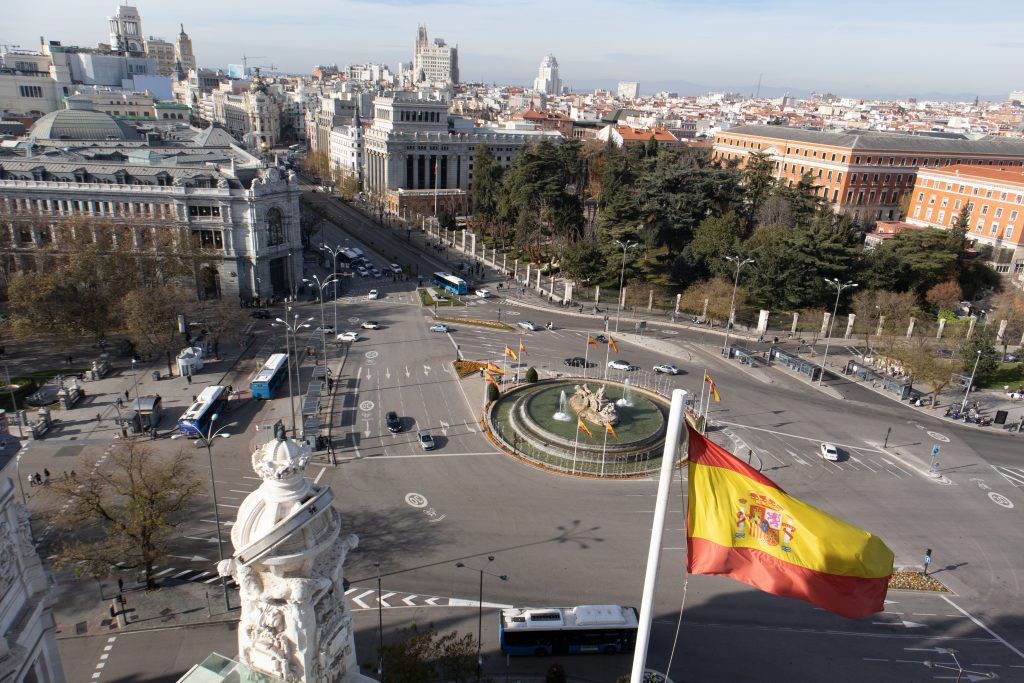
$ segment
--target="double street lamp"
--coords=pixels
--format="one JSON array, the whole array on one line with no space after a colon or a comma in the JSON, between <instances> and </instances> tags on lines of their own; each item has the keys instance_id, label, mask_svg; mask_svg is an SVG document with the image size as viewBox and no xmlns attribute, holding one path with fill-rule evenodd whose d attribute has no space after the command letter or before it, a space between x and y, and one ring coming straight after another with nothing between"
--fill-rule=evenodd
<instances>
[{"instance_id":1,"label":"double street lamp","mask_svg":"<svg viewBox=\"0 0 1024 683\"><path fill-rule=\"evenodd\" d=\"M636 242L623 242L619 240L614 240L615 244L622 248L623 252L622 265L620 271L620 284L618 296L618 305L616 315L615 328L615 332L618 333L619 325L619 320L623 304L624 294L623 290L624 282L624 271L626 259L626 255L629 249L640 245Z\"/></svg>"},{"instance_id":2,"label":"double street lamp","mask_svg":"<svg viewBox=\"0 0 1024 683\"><path fill-rule=\"evenodd\" d=\"M310 328L309 322L314 320L313 316L301 321L298 313L294 313L291 320L287 321L276 317L275 322L285 328L286 344L286 352L288 360L289 400L291 415L292 438L294 438L296 431L296 420L292 384L292 345L296 345L295 336L300 328ZM297 391L299 388L298 367L296 363L295 382ZM287 309L286 316L293 310L290 305ZM290 335L292 344L289 344L289 337Z\"/></svg>"},{"instance_id":3,"label":"double street lamp","mask_svg":"<svg viewBox=\"0 0 1024 683\"><path fill-rule=\"evenodd\" d=\"M224 430L234 427L234 423L229 423L214 432L214 426L219 417L219 413L214 413L211 417L205 434L199 436L207 451L210 474L211 491L213 502L216 530L218 551L218 557L220 561L224 560L223 542L216 487L215 477L212 458L212 441L218 437L228 438L232 435ZM227 576L221 576L226 611L231 609L227 581ZM183 434L176 434L170 438L175 439L182 438Z\"/></svg>"},{"instance_id":4,"label":"double street lamp","mask_svg":"<svg viewBox=\"0 0 1024 683\"><path fill-rule=\"evenodd\" d=\"M961 406L960 413L963 414L966 409L966 405L969 395L970 390L973 385L978 365L980 361L981 349L976 350L976 359L970 379L965 390L965 395Z\"/></svg>"},{"instance_id":5,"label":"double street lamp","mask_svg":"<svg viewBox=\"0 0 1024 683\"><path fill-rule=\"evenodd\" d=\"M725 256L726 260L736 264L736 269L730 307L729 317L726 326L726 331L725 340L723 348L723 355L728 355L730 333L735 320L736 303L736 297L740 272L743 266L755 262L755 259L742 259L738 256Z\"/></svg>"},{"instance_id":6,"label":"double street lamp","mask_svg":"<svg viewBox=\"0 0 1024 683\"><path fill-rule=\"evenodd\" d=\"M487 557L487 561L482 567L478 568L469 567L462 562L455 563L457 568L467 568L479 572L478 631L477 681L480 681L482 676L482 628L483 580L484 574L500 579L502 581L508 581L509 576L496 574L486 571L486 567L496 558L492 555Z\"/></svg>"},{"instance_id":7,"label":"double street lamp","mask_svg":"<svg viewBox=\"0 0 1024 683\"><path fill-rule=\"evenodd\" d=\"M319 300L321 316L321 346L324 365L326 369L326 334L324 314L324 288L333 282L337 282L337 275L333 275L329 276L322 281L317 275L313 275L312 278L304 278L303 282L316 285L319 291ZM335 316L334 333L337 334L337 303L335 298Z\"/></svg>"},{"instance_id":8,"label":"double street lamp","mask_svg":"<svg viewBox=\"0 0 1024 683\"><path fill-rule=\"evenodd\" d=\"M856 288L859 284L851 281L843 283L837 278L832 279L828 278L824 278L825 282L837 289L837 295L835 304L833 314L830 320L826 341L826 345L817 385L821 386L825 372L826 363L829 349L832 330L837 313L840 297L843 290L849 288Z\"/></svg>"}]
</instances>

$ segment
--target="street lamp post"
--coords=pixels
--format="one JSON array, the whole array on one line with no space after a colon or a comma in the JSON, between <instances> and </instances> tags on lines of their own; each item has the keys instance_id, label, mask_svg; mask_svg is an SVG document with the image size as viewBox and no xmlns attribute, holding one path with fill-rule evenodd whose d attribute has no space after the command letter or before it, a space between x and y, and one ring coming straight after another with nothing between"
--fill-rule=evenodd
<instances>
[{"instance_id":1,"label":"street lamp post","mask_svg":"<svg viewBox=\"0 0 1024 683\"><path fill-rule=\"evenodd\" d=\"M382 612L380 563L376 561L373 564L377 573L377 577L378 617L378 635L379 651L378 674L383 682L383 665L384 661L383 640Z\"/></svg>"},{"instance_id":2,"label":"street lamp post","mask_svg":"<svg viewBox=\"0 0 1024 683\"><path fill-rule=\"evenodd\" d=\"M294 402L294 396L292 388L292 355L291 346L296 344L295 337L299 329L311 327L308 322L314 320L313 316L301 322L298 313L294 313L291 321L287 322L280 318L276 318L275 322L285 327L286 345L286 353L288 357L289 395L289 401L291 413L292 438L295 438L296 430L296 422ZM299 382L297 366L296 363L295 383L297 391L299 387ZM286 315L292 311L290 305L287 309ZM292 345L289 344L289 334L291 335L292 341Z\"/></svg>"},{"instance_id":3,"label":"street lamp post","mask_svg":"<svg viewBox=\"0 0 1024 683\"><path fill-rule=\"evenodd\" d=\"M212 441L218 437L229 438L231 434L224 431L235 425L232 423L225 425L213 432L215 424L219 417L219 413L214 413L211 417L208 428L205 434L201 434L198 438L202 440L208 455L208 462L210 474L211 491L213 502L218 549L218 557L220 561L224 561L223 542L220 518L212 456ZM227 576L221 576L226 610L231 610L227 582ZM182 438L183 434L175 434L172 439Z\"/></svg>"},{"instance_id":4,"label":"street lamp post","mask_svg":"<svg viewBox=\"0 0 1024 683\"><path fill-rule=\"evenodd\" d=\"M334 323L335 331L337 331L337 308L338 290L337 286L338 282L337 259L338 255L344 250L344 246L338 245L333 249L325 245L320 246L333 256L333 269L332 274L335 278L333 290L334 308Z\"/></svg>"},{"instance_id":5,"label":"street lamp post","mask_svg":"<svg viewBox=\"0 0 1024 683\"><path fill-rule=\"evenodd\" d=\"M136 367L135 369L136 361L134 357L131 362L132 362L133 376L133 380L137 405L136 407L141 410L141 406L139 402L139 393L138 389Z\"/></svg>"},{"instance_id":6,"label":"street lamp post","mask_svg":"<svg viewBox=\"0 0 1024 683\"><path fill-rule=\"evenodd\" d=\"M620 286L618 296L618 302L615 325L615 332L618 333L620 316L623 303L624 272L626 256L628 250L639 245L639 243L626 241L625 243L619 240L614 240L614 243L621 247L623 251L622 265L620 271Z\"/></svg>"},{"instance_id":7,"label":"street lamp post","mask_svg":"<svg viewBox=\"0 0 1024 683\"><path fill-rule=\"evenodd\" d=\"M993 672L972 671L963 668L956 656L957 651L947 648L937 647L933 650L940 654L949 654L953 660L953 665L931 661L924 661L923 664L928 668L942 669L957 672L955 683L959 683L966 673L969 681L976 681L984 679L994 679L999 676Z\"/></svg>"},{"instance_id":8,"label":"street lamp post","mask_svg":"<svg viewBox=\"0 0 1024 683\"><path fill-rule=\"evenodd\" d=\"M6 378L6 382L11 395L11 399L15 417L18 423L19 431L19 438L24 438L24 434L21 417L17 407L16 397L9 373L9 367L5 362L4 367Z\"/></svg>"},{"instance_id":9,"label":"street lamp post","mask_svg":"<svg viewBox=\"0 0 1024 683\"><path fill-rule=\"evenodd\" d=\"M487 557L487 562L481 567L477 569L469 567L462 562L455 563L457 568L466 568L479 572L479 589L478 612L478 640L477 673L477 681L481 681L482 673L482 616L483 576L486 574L504 581L508 581L508 575L499 575L486 571L486 567L495 559L493 555Z\"/></svg>"},{"instance_id":10,"label":"street lamp post","mask_svg":"<svg viewBox=\"0 0 1024 683\"><path fill-rule=\"evenodd\" d=\"M965 394L960 411L961 415L965 411L966 405L970 390L973 385L976 371L980 361L981 350L979 348L976 353L976 361L973 368L971 377L965 390Z\"/></svg>"},{"instance_id":11,"label":"street lamp post","mask_svg":"<svg viewBox=\"0 0 1024 683\"><path fill-rule=\"evenodd\" d=\"M825 282L837 289L837 296L832 317L831 317L826 340L826 345L818 381L818 385L821 386L825 372L825 367L830 345L831 334L838 308L841 293L844 289L857 287L858 283L850 281L843 283L837 278L833 279L828 278L824 278Z\"/></svg>"},{"instance_id":12,"label":"street lamp post","mask_svg":"<svg viewBox=\"0 0 1024 683\"><path fill-rule=\"evenodd\" d=\"M324 367L326 368L326 337L323 294L325 286L336 280L337 275L332 275L321 281L317 275L313 275L312 279L304 278L303 282L313 284L315 283L319 291L319 299L321 318L321 327L322 355ZM335 322L334 334L337 334L336 321Z\"/></svg>"},{"instance_id":13,"label":"street lamp post","mask_svg":"<svg viewBox=\"0 0 1024 683\"><path fill-rule=\"evenodd\" d=\"M723 355L728 356L729 340L731 329L735 320L735 303L738 286L738 281L741 269L745 265L756 261L753 259L745 259L741 260L739 256L725 256L726 260L736 264L736 271L731 300L729 318L726 325L726 331L725 340L723 348Z\"/></svg>"}]
</instances>

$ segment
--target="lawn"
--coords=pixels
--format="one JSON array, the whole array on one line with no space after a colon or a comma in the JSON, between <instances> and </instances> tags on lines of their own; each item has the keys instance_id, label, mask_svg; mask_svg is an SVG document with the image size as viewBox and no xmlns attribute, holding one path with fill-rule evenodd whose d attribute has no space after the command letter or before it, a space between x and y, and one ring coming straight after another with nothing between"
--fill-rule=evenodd
<instances>
[{"instance_id":1,"label":"lawn","mask_svg":"<svg viewBox=\"0 0 1024 683\"><path fill-rule=\"evenodd\" d=\"M440 299L435 300L425 288L422 288L418 290L421 301L424 306L434 306L435 304L438 306L465 306L464 303L444 293L440 292L439 291Z\"/></svg>"},{"instance_id":2,"label":"lawn","mask_svg":"<svg viewBox=\"0 0 1024 683\"><path fill-rule=\"evenodd\" d=\"M996 389L1002 390L1004 386L1009 386L1012 390L1024 384L1024 363L1018 362L1012 363L1000 363L992 376L983 381L976 382L980 388Z\"/></svg>"}]
</instances>

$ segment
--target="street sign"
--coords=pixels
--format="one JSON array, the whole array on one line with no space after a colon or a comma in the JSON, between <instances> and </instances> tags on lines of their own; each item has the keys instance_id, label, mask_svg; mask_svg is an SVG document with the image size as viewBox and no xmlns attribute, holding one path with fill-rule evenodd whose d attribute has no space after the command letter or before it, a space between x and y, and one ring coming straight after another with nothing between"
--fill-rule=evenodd
<instances>
[{"instance_id":1,"label":"street sign","mask_svg":"<svg viewBox=\"0 0 1024 683\"><path fill-rule=\"evenodd\" d=\"M936 445L933 445L931 453L932 457L937 457L940 451L940 447L938 444L934 444Z\"/></svg>"}]
</instances>

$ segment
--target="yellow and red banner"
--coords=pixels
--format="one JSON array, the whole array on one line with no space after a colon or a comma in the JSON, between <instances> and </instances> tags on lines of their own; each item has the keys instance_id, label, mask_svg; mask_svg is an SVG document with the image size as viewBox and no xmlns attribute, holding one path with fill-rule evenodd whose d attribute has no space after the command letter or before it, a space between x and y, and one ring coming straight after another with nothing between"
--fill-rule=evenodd
<instances>
[{"instance_id":1,"label":"yellow and red banner","mask_svg":"<svg viewBox=\"0 0 1024 683\"><path fill-rule=\"evenodd\" d=\"M861 618L883 610L894 558L892 551L878 537L815 508L785 493L780 487L687 425L689 433L688 466L689 505L687 519L687 569L689 573L726 576L776 595L803 600L847 618Z\"/></svg>"},{"instance_id":2,"label":"yellow and red banner","mask_svg":"<svg viewBox=\"0 0 1024 683\"><path fill-rule=\"evenodd\" d=\"M613 427L610 423L606 423L606 433L611 435L611 436L617 440L617 435Z\"/></svg>"},{"instance_id":3,"label":"yellow and red banner","mask_svg":"<svg viewBox=\"0 0 1024 683\"><path fill-rule=\"evenodd\" d=\"M710 384L710 392L716 402L720 402L720 396L717 391L716 386L714 382L710 376L705 372L704 378L704 382Z\"/></svg>"},{"instance_id":4,"label":"yellow and red banner","mask_svg":"<svg viewBox=\"0 0 1024 683\"><path fill-rule=\"evenodd\" d=\"M494 363L489 361L486 366L486 372L502 375L504 374L504 371L500 368Z\"/></svg>"},{"instance_id":5,"label":"yellow and red banner","mask_svg":"<svg viewBox=\"0 0 1024 683\"><path fill-rule=\"evenodd\" d=\"M524 355L528 355L527 350L525 346L522 341L520 341L519 346L519 353Z\"/></svg>"},{"instance_id":6,"label":"yellow and red banner","mask_svg":"<svg viewBox=\"0 0 1024 683\"><path fill-rule=\"evenodd\" d=\"M490 372L485 372L485 377L487 381L493 384L500 390L500 384L493 375L490 374Z\"/></svg>"},{"instance_id":7,"label":"yellow and red banner","mask_svg":"<svg viewBox=\"0 0 1024 683\"><path fill-rule=\"evenodd\" d=\"M612 349L613 350L617 353L619 352L618 347L613 337L609 337L609 343Z\"/></svg>"},{"instance_id":8,"label":"yellow and red banner","mask_svg":"<svg viewBox=\"0 0 1024 683\"><path fill-rule=\"evenodd\" d=\"M598 345L598 342L592 336L588 335L587 345Z\"/></svg>"},{"instance_id":9,"label":"yellow and red banner","mask_svg":"<svg viewBox=\"0 0 1024 683\"><path fill-rule=\"evenodd\" d=\"M590 437L594 436L593 435L585 424L582 418L578 417L578 422L577 427L578 431L582 431Z\"/></svg>"},{"instance_id":10,"label":"yellow and red banner","mask_svg":"<svg viewBox=\"0 0 1024 683\"><path fill-rule=\"evenodd\" d=\"M514 361L518 361L519 359L516 353L513 349L506 345L505 348L505 355L511 357Z\"/></svg>"}]
</instances>

